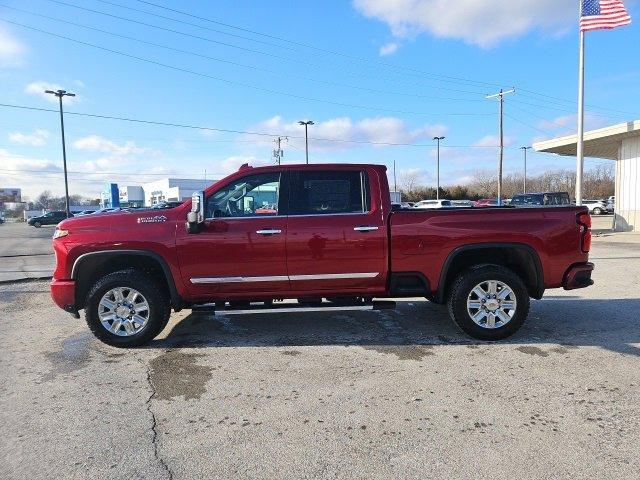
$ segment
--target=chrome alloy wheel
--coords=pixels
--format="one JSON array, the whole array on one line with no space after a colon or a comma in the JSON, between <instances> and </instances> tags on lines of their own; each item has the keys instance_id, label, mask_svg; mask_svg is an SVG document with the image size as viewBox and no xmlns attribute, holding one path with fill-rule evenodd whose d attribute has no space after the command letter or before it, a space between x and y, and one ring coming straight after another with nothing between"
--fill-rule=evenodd
<instances>
[{"instance_id":1,"label":"chrome alloy wheel","mask_svg":"<svg viewBox=\"0 0 640 480\"><path fill-rule=\"evenodd\" d=\"M98 315L101 323L106 330L118 336L131 336L137 334L145 327L148 322L150 314L149 304L143 295L138 291L129 287L116 287L106 292L101 299L98 305Z\"/></svg>"},{"instance_id":2,"label":"chrome alloy wheel","mask_svg":"<svg viewBox=\"0 0 640 480\"><path fill-rule=\"evenodd\" d=\"M493 329L501 327L505 325L512 319L515 314L517 306L517 301L515 293L507 284L497 280L486 280L476 285L471 291L467 299L467 311L470 317L478 326L489 329Z\"/></svg>"}]
</instances>

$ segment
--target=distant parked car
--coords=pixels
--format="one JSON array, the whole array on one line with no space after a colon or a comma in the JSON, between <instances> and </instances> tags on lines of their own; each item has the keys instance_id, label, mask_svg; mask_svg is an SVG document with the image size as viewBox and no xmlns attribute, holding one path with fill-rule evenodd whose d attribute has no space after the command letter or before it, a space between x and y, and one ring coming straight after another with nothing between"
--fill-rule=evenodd
<instances>
[{"instance_id":1,"label":"distant parked car","mask_svg":"<svg viewBox=\"0 0 640 480\"><path fill-rule=\"evenodd\" d=\"M453 200L451 201L452 207L461 208L468 208L473 207L474 204L475 203L469 200Z\"/></svg>"},{"instance_id":2,"label":"distant parked car","mask_svg":"<svg viewBox=\"0 0 640 480\"><path fill-rule=\"evenodd\" d=\"M5 221L3 217L0 217L0 224L3 224Z\"/></svg>"},{"instance_id":3,"label":"distant parked car","mask_svg":"<svg viewBox=\"0 0 640 480\"><path fill-rule=\"evenodd\" d=\"M51 211L43 215L32 217L28 219L27 224L36 228L39 228L44 225L56 225L68 217L65 211ZM72 217L73 213L68 216Z\"/></svg>"},{"instance_id":4,"label":"distant parked car","mask_svg":"<svg viewBox=\"0 0 640 480\"><path fill-rule=\"evenodd\" d=\"M581 203L589 208L589 212L593 215L599 215L607 213L607 204L602 200L583 200Z\"/></svg>"},{"instance_id":5,"label":"distant parked car","mask_svg":"<svg viewBox=\"0 0 640 480\"><path fill-rule=\"evenodd\" d=\"M568 192L539 192L535 193L519 194L512 197L511 205L518 206L552 206L571 205L571 201Z\"/></svg>"},{"instance_id":6,"label":"distant parked car","mask_svg":"<svg viewBox=\"0 0 640 480\"><path fill-rule=\"evenodd\" d=\"M93 213L95 214L99 214L103 213L116 212L121 210L121 208L117 207L109 207L107 208L103 208L98 210Z\"/></svg>"},{"instance_id":7,"label":"distant parked car","mask_svg":"<svg viewBox=\"0 0 640 480\"><path fill-rule=\"evenodd\" d=\"M440 200L423 200L415 204L413 208L420 209L436 209L447 208L452 207L451 200L442 199Z\"/></svg>"},{"instance_id":8,"label":"distant parked car","mask_svg":"<svg viewBox=\"0 0 640 480\"><path fill-rule=\"evenodd\" d=\"M611 196L609 197L608 198L606 203L607 211L607 212L612 213L614 212L615 208L615 196Z\"/></svg>"},{"instance_id":9,"label":"distant parked car","mask_svg":"<svg viewBox=\"0 0 640 480\"><path fill-rule=\"evenodd\" d=\"M483 198L485 199L480 199L474 202L473 205L475 207L496 206L498 205L498 200L495 198Z\"/></svg>"}]
</instances>

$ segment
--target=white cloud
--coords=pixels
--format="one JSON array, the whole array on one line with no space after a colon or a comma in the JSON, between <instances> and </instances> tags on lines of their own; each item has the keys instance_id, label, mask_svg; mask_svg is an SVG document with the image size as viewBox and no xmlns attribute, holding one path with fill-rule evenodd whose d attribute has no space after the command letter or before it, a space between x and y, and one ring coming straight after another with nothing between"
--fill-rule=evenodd
<instances>
[{"instance_id":1,"label":"white cloud","mask_svg":"<svg viewBox=\"0 0 640 480\"><path fill-rule=\"evenodd\" d=\"M469 43L479 45L484 48L493 46L503 39L520 36L535 28L541 28L553 33L575 20L576 10L575 1L567 0L511 0L507 2L499 2L485 0L353 0L354 7L365 16L387 23L396 37L409 37L425 32L437 37L461 39Z\"/></svg>"},{"instance_id":2,"label":"white cloud","mask_svg":"<svg viewBox=\"0 0 640 480\"><path fill-rule=\"evenodd\" d=\"M138 146L132 141L128 141L120 145L112 141L98 135L89 135L73 142L73 146L79 150L98 152L109 153L118 156L123 156L139 154L147 154L155 156L159 155L159 151L148 148Z\"/></svg>"},{"instance_id":3,"label":"white cloud","mask_svg":"<svg viewBox=\"0 0 640 480\"><path fill-rule=\"evenodd\" d=\"M37 81L29 84L25 88L25 93L39 97L49 102L57 104L59 101L57 97L51 94L45 93L45 90L50 90L54 91L61 90L67 90L58 84L42 81ZM63 99L65 105L73 104L80 100L78 94L74 97L67 96Z\"/></svg>"},{"instance_id":4,"label":"white cloud","mask_svg":"<svg viewBox=\"0 0 640 480\"><path fill-rule=\"evenodd\" d=\"M264 158L261 158L253 156L232 156L223 160L220 165L223 174L228 174L236 171L244 164L248 164L254 167L265 166L274 163Z\"/></svg>"},{"instance_id":5,"label":"white cloud","mask_svg":"<svg viewBox=\"0 0 640 480\"><path fill-rule=\"evenodd\" d=\"M399 46L399 44L395 42L390 42L381 46L379 50L379 55L382 56L388 56L393 54L398 50Z\"/></svg>"},{"instance_id":6,"label":"white cloud","mask_svg":"<svg viewBox=\"0 0 640 480\"><path fill-rule=\"evenodd\" d=\"M544 120L538 123L538 129L545 130L551 132L559 136L574 134L576 133L577 125L577 114L570 114L568 115L561 116L548 120ZM587 112L584 118L585 129L588 130L601 128L610 124L605 117L598 115L594 115Z\"/></svg>"},{"instance_id":7,"label":"white cloud","mask_svg":"<svg viewBox=\"0 0 640 480\"><path fill-rule=\"evenodd\" d=\"M486 135L474 143L473 145L479 147L490 147L494 146L498 147L500 144L500 140L498 135L488 134L490 135ZM503 136L503 142L505 146L509 146L513 144L513 139L509 136Z\"/></svg>"},{"instance_id":8,"label":"white cloud","mask_svg":"<svg viewBox=\"0 0 640 480\"><path fill-rule=\"evenodd\" d=\"M0 169L0 184L15 187L22 188L23 196L33 198L44 190L50 190L57 194L63 193L64 189L62 170L58 164L45 158L29 157L15 154L5 149L0 149L0 165L2 165L2 169Z\"/></svg>"},{"instance_id":9,"label":"white cloud","mask_svg":"<svg viewBox=\"0 0 640 480\"><path fill-rule=\"evenodd\" d=\"M0 67L12 67L21 66L23 62L23 57L27 50L25 45L23 44L8 31L4 28L0 27Z\"/></svg>"},{"instance_id":10,"label":"white cloud","mask_svg":"<svg viewBox=\"0 0 640 480\"><path fill-rule=\"evenodd\" d=\"M337 151L357 147L359 142L388 143L411 143L419 141L431 140L433 136L445 134L449 128L441 124L425 125L411 129L403 120L393 117L385 117L367 118L355 121L348 117L339 117L319 122L309 127L309 146L316 151ZM280 116L275 116L249 128L248 130L266 132L275 135L282 135L290 137L288 145L295 149L304 149L305 145L304 134L304 128L295 121L287 122ZM272 138L264 137L262 144L268 144L272 142ZM249 136L255 141L255 136ZM324 139L330 139L336 141L328 141Z\"/></svg>"},{"instance_id":11,"label":"white cloud","mask_svg":"<svg viewBox=\"0 0 640 480\"><path fill-rule=\"evenodd\" d=\"M9 140L15 143L33 146L41 146L45 145L50 135L50 131L43 129L36 129L33 133L29 134L25 134L20 132L14 132L9 135Z\"/></svg>"}]
</instances>

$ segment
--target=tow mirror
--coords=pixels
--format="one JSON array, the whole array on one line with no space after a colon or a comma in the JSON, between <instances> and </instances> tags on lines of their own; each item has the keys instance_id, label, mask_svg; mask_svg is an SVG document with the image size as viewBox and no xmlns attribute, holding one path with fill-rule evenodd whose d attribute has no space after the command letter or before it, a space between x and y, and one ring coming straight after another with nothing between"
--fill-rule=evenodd
<instances>
[{"instance_id":1,"label":"tow mirror","mask_svg":"<svg viewBox=\"0 0 640 480\"><path fill-rule=\"evenodd\" d=\"M187 215L187 231L190 233L199 233L204 222L204 192L202 191L192 193L192 202L191 211Z\"/></svg>"}]
</instances>

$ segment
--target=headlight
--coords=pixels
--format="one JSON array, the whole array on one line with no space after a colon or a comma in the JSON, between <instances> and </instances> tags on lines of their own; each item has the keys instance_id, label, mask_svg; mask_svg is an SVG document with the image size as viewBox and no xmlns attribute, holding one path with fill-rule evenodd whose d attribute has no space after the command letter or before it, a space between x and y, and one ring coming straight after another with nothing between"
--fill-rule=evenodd
<instances>
[{"instance_id":1,"label":"headlight","mask_svg":"<svg viewBox=\"0 0 640 480\"><path fill-rule=\"evenodd\" d=\"M56 228L53 235L53 239L55 239L67 236L69 235L69 231L68 230L60 229Z\"/></svg>"}]
</instances>

